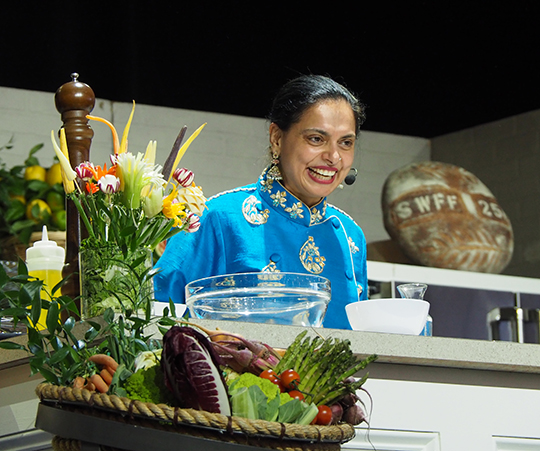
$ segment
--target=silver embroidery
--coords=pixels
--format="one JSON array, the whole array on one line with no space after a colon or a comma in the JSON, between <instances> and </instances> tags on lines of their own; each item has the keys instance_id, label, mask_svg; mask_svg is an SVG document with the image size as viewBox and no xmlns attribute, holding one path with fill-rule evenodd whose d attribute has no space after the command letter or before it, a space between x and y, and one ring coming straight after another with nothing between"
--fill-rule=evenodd
<instances>
[{"instance_id":1,"label":"silver embroidery","mask_svg":"<svg viewBox=\"0 0 540 451\"><path fill-rule=\"evenodd\" d=\"M261 203L253 194L244 200L242 207L242 212L245 218L250 224L257 225L261 225L266 223L270 212L266 209L261 211L258 207Z\"/></svg>"}]
</instances>

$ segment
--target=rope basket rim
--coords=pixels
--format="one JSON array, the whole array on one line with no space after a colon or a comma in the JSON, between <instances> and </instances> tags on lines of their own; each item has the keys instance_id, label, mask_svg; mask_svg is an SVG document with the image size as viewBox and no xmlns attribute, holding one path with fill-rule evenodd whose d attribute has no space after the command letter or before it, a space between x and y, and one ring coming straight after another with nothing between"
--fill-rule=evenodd
<instances>
[{"instance_id":1,"label":"rope basket rim","mask_svg":"<svg viewBox=\"0 0 540 451\"><path fill-rule=\"evenodd\" d=\"M355 435L355 427L348 423L341 423L327 426L272 422L264 420L251 420L243 417L231 416L192 409L174 407L164 404L156 404L134 400L124 397L89 391L85 389L54 385L50 383L40 383L36 388L36 393L41 401L49 401L60 404L68 404L94 408L122 415L168 423L172 426L179 425L193 427L203 430L208 429L214 431L225 432L231 435L236 435L315 443L342 444L352 439Z\"/></svg>"}]
</instances>

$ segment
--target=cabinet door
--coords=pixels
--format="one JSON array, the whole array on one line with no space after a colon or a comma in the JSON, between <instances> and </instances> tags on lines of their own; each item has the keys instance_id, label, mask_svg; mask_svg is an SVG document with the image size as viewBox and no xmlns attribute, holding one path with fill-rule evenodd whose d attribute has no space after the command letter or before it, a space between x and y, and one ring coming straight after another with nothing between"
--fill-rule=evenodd
<instances>
[{"instance_id":1,"label":"cabinet door","mask_svg":"<svg viewBox=\"0 0 540 451\"><path fill-rule=\"evenodd\" d=\"M365 393L358 392L370 412L370 430L364 425L360 427L354 440L344 445L343 449L380 450L464 451L469 450L482 451L505 450L540 451L540 428L537 423L540 416L540 390L427 382L386 380L369 378L364 386L373 400L372 410Z\"/></svg>"}]
</instances>

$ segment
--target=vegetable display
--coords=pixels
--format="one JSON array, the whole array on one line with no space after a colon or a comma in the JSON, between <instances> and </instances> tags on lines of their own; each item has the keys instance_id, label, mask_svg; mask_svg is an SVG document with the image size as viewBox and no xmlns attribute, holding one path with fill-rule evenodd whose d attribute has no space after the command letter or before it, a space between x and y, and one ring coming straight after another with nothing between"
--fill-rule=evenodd
<instances>
[{"instance_id":1,"label":"vegetable display","mask_svg":"<svg viewBox=\"0 0 540 451\"><path fill-rule=\"evenodd\" d=\"M53 386L67 386L149 403L201 410L211 413L286 423L329 425L344 422L355 425L367 420L358 394L367 378L367 373L357 377L376 356L361 359L352 352L349 341L336 338L325 338L315 333L308 336L309 329L304 329L286 350L275 349L265 343L222 330L209 330L197 324L175 319L175 307L171 302L161 317L141 316L130 310L117 314L108 308L102 317L77 323L71 315L62 323L57 320L61 312L75 311L73 301L68 297L55 295L64 281L53 288L51 297L41 298L43 282L29 277L24 263L20 261L18 275L9 278L0 266L0 299L8 301L8 308L0 308L0 317L10 316L14 322L24 324L28 331L28 343L21 344L7 340L0 341L0 348L24 350L28 353L32 374L39 373ZM36 317L44 308L48 311L45 331L35 329ZM154 324L163 335L162 341L146 334Z\"/></svg>"}]
</instances>

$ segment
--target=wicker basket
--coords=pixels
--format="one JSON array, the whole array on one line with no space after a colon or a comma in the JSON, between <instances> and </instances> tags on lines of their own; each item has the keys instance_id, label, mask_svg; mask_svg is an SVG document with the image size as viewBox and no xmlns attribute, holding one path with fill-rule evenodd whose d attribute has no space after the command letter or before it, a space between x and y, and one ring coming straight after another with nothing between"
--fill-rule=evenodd
<instances>
[{"instance_id":1,"label":"wicker basket","mask_svg":"<svg viewBox=\"0 0 540 451\"><path fill-rule=\"evenodd\" d=\"M144 422L145 426L172 431L197 437L202 437L248 445L288 451L338 451L341 444L352 439L356 433L354 427L347 423L328 426L291 424L249 419L212 413L191 409L174 408L164 404L153 404L116 396L45 383L37 386L36 392L41 401L52 402L93 415L117 416L132 422ZM55 437L52 443L53 449L59 451L81 450L81 446L79 441Z\"/></svg>"}]
</instances>

